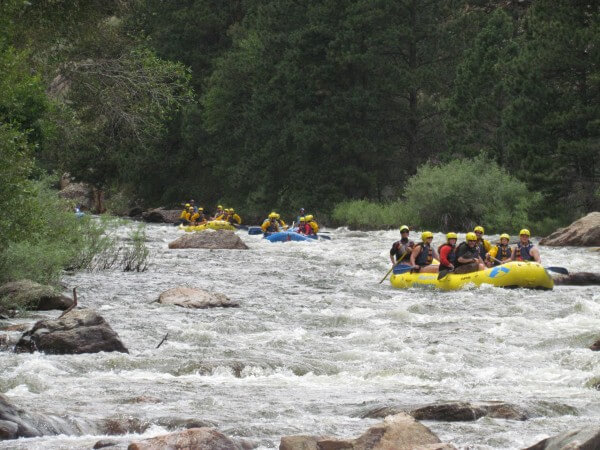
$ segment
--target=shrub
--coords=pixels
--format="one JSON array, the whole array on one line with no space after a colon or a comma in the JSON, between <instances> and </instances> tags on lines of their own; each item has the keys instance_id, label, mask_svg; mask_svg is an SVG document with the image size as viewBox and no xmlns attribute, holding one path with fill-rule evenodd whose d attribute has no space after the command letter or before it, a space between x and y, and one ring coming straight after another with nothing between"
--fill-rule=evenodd
<instances>
[{"instance_id":1,"label":"shrub","mask_svg":"<svg viewBox=\"0 0 600 450\"><path fill-rule=\"evenodd\" d=\"M392 228L397 226L402 223L415 223L415 216L404 204L399 201L381 204L364 200L355 200L340 203L333 209L332 218L335 225L346 225L354 229Z\"/></svg>"}]
</instances>

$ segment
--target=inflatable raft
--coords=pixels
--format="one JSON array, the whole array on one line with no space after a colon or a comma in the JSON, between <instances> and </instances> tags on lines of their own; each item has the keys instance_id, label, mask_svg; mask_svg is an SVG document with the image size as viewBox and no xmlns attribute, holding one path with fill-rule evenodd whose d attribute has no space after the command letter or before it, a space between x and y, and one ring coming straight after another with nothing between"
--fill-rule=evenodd
<instances>
[{"instance_id":1,"label":"inflatable raft","mask_svg":"<svg viewBox=\"0 0 600 450\"><path fill-rule=\"evenodd\" d=\"M235 227L226 221L218 220L210 221L203 224L195 226L186 226L180 225L180 229L187 231L185 232L199 231L203 231L207 229L220 230L235 230Z\"/></svg>"},{"instance_id":2,"label":"inflatable raft","mask_svg":"<svg viewBox=\"0 0 600 450\"><path fill-rule=\"evenodd\" d=\"M531 262L511 262L481 271L464 274L449 274L438 281L438 273L411 273L393 274L390 278L391 285L396 288L407 288L421 286L431 286L444 290L457 290L471 284L478 286L488 284L499 287L511 288L552 289L554 285L552 278L541 265Z\"/></svg>"},{"instance_id":3,"label":"inflatable raft","mask_svg":"<svg viewBox=\"0 0 600 450\"><path fill-rule=\"evenodd\" d=\"M302 234L292 231L283 231L279 232L265 233L264 238L272 242L302 241L312 241L317 239L319 237L314 235L310 236Z\"/></svg>"}]
</instances>

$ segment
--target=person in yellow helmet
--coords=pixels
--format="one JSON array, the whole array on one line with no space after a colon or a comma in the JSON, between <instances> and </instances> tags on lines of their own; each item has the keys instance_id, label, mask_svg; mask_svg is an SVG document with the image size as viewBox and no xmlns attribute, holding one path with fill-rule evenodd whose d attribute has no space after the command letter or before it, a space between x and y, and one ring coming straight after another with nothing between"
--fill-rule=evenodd
<instances>
[{"instance_id":1,"label":"person in yellow helmet","mask_svg":"<svg viewBox=\"0 0 600 450\"><path fill-rule=\"evenodd\" d=\"M516 246L513 252L512 259L518 261L534 261L541 264L541 259L540 255L539 250L530 240L531 234L528 229L522 229L519 233L519 242Z\"/></svg>"},{"instance_id":2,"label":"person in yellow helmet","mask_svg":"<svg viewBox=\"0 0 600 450\"><path fill-rule=\"evenodd\" d=\"M297 233L304 234L306 234L306 220L304 216L302 216L298 218L298 226Z\"/></svg>"},{"instance_id":3,"label":"person in yellow helmet","mask_svg":"<svg viewBox=\"0 0 600 450\"><path fill-rule=\"evenodd\" d=\"M202 207L198 207L197 211L193 214L190 220L192 222L196 224L202 224L206 222L207 221L206 217L204 213L204 209Z\"/></svg>"},{"instance_id":4,"label":"person in yellow helmet","mask_svg":"<svg viewBox=\"0 0 600 450\"><path fill-rule=\"evenodd\" d=\"M473 231L477 237L477 246L479 251L479 255L483 262L485 261L486 255L490 250L492 246L490 242L483 238L485 230L482 226L476 226Z\"/></svg>"},{"instance_id":5,"label":"person in yellow helmet","mask_svg":"<svg viewBox=\"0 0 600 450\"><path fill-rule=\"evenodd\" d=\"M273 232L277 232L280 231L280 225L277 219L278 214L275 212L271 212L268 217L268 218L264 220L261 226L263 233Z\"/></svg>"},{"instance_id":6,"label":"person in yellow helmet","mask_svg":"<svg viewBox=\"0 0 600 450\"><path fill-rule=\"evenodd\" d=\"M276 219L280 227L282 227L284 230L288 228L287 224L285 223L283 219L281 219L280 214L276 213Z\"/></svg>"},{"instance_id":7,"label":"person in yellow helmet","mask_svg":"<svg viewBox=\"0 0 600 450\"><path fill-rule=\"evenodd\" d=\"M186 214L185 219L187 222L191 223L193 222L193 218L196 214L193 206L189 206Z\"/></svg>"},{"instance_id":8,"label":"person in yellow helmet","mask_svg":"<svg viewBox=\"0 0 600 450\"><path fill-rule=\"evenodd\" d=\"M181 213L179 218L180 220L180 222L186 222L187 220L187 215L189 211L189 209L191 205L188 203L186 203L184 208Z\"/></svg>"},{"instance_id":9,"label":"person in yellow helmet","mask_svg":"<svg viewBox=\"0 0 600 450\"><path fill-rule=\"evenodd\" d=\"M498 243L492 247L486 256L486 266L491 267L500 265L504 263L512 260L512 250L509 245L510 237L507 233L500 234L500 239Z\"/></svg>"},{"instance_id":10,"label":"person in yellow helmet","mask_svg":"<svg viewBox=\"0 0 600 450\"><path fill-rule=\"evenodd\" d=\"M242 221L240 215L236 214L234 209L230 208L228 211L228 215L227 220L233 225L241 225Z\"/></svg>"},{"instance_id":11,"label":"person in yellow helmet","mask_svg":"<svg viewBox=\"0 0 600 450\"><path fill-rule=\"evenodd\" d=\"M401 240L394 242L390 251L390 259L393 265L395 265L401 262L408 263L410 259L410 256L415 245L414 241L409 240L409 235L410 231L408 226L402 225L400 229Z\"/></svg>"},{"instance_id":12,"label":"person in yellow helmet","mask_svg":"<svg viewBox=\"0 0 600 450\"><path fill-rule=\"evenodd\" d=\"M415 271L421 273L435 273L439 271L439 266L432 264L434 258L439 260L439 256L436 249L432 245L433 237L433 233L428 231L424 231L421 236L422 241L413 248L410 258L410 264L413 266Z\"/></svg>"},{"instance_id":13,"label":"person in yellow helmet","mask_svg":"<svg viewBox=\"0 0 600 450\"><path fill-rule=\"evenodd\" d=\"M215 212L212 217L214 221L215 220L222 220L218 218L221 217L222 217L224 213L223 207L222 205L218 205Z\"/></svg>"},{"instance_id":14,"label":"person in yellow helmet","mask_svg":"<svg viewBox=\"0 0 600 450\"><path fill-rule=\"evenodd\" d=\"M446 236L446 243L442 244L438 249L439 259L440 263L439 268L440 271L445 270L450 271L454 270L454 264L456 260L455 249L458 236L453 232L449 232Z\"/></svg>"},{"instance_id":15,"label":"person in yellow helmet","mask_svg":"<svg viewBox=\"0 0 600 450\"><path fill-rule=\"evenodd\" d=\"M455 254L456 255L454 265L455 266L454 273L457 274L461 274L474 272L485 269L485 265L479 254L478 241L477 235L473 232L466 233L466 240L459 245L456 249Z\"/></svg>"},{"instance_id":16,"label":"person in yellow helmet","mask_svg":"<svg viewBox=\"0 0 600 450\"><path fill-rule=\"evenodd\" d=\"M318 231L319 231L319 227L317 223L314 219L313 215L308 215L306 216L305 217L305 234L312 235L317 235Z\"/></svg>"}]
</instances>

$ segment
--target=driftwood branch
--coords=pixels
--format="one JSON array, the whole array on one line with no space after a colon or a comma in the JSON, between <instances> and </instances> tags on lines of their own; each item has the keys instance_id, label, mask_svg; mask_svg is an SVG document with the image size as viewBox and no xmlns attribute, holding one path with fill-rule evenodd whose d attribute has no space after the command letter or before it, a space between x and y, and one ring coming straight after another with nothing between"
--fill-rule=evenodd
<instances>
[{"instance_id":1,"label":"driftwood branch","mask_svg":"<svg viewBox=\"0 0 600 450\"><path fill-rule=\"evenodd\" d=\"M77 293L76 291L77 287L74 287L73 290L73 304L62 313L59 317L60 318L64 316L69 312L76 307L78 303L77 300Z\"/></svg>"},{"instance_id":2,"label":"driftwood branch","mask_svg":"<svg viewBox=\"0 0 600 450\"><path fill-rule=\"evenodd\" d=\"M167 339L169 333L167 332L163 338L157 346L156 349L158 349Z\"/></svg>"}]
</instances>

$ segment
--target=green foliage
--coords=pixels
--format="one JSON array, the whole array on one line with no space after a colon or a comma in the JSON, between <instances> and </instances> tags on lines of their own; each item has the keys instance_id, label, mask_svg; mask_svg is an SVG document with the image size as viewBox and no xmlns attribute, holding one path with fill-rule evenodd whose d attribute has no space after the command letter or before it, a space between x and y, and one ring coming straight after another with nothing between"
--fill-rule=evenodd
<instances>
[{"instance_id":1,"label":"green foliage","mask_svg":"<svg viewBox=\"0 0 600 450\"><path fill-rule=\"evenodd\" d=\"M121 265L124 271L131 271L142 272L147 270L149 251L145 244L146 240L145 227L142 225L131 231L130 238L131 243L125 250L122 257Z\"/></svg>"},{"instance_id":2,"label":"green foliage","mask_svg":"<svg viewBox=\"0 0 600 450\"><path fill-rule=\"evenodd\" d=\"M472 159L458 160L440 166L424 165L419 168L416 174L408 180L404 200L391 203L380 204L363 200L338 204L334 209L333 218L339 224L345 223L356 228L390 228L405 224L425 229L448 231L459 231L470 230L476 225L482 224L489 232L514 232L526 225L531 226L529 214L532 209L541 206L541 195L528 192L525 183L517 180L496 164L481 157ZM543 224L537 224L536 232L545 232L557 222L551 221Z\"/></svg>"}]
</instances>

